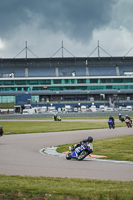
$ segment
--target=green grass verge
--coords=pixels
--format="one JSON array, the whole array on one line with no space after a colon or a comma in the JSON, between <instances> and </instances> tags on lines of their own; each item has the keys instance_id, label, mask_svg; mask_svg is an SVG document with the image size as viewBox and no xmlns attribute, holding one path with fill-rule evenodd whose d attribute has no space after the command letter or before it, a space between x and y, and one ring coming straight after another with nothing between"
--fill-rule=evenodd
<instances>
[{"instance_id":1,"label":"green grass verge","mask_svg":"<svg viewBox=\"0 0 133 200\"><path fill-rule=\"evenodd\" d=\"M4 134L15 134L30 133L49 132L68 131L79 130L98 129L108 128L108 126L107 122L82 122L76 121L78 122L64 121L59 122L51 121L1 121L0 125L1 124L3 126L4 130ZM125 123L117 122L116 123L115 122L117 128L118 127L126 126Z\"/></svg>"},{"instance_id":2,"label":"green grass verge","mask_svg":"<svg viewBox=\"0 0 133 200\"><path fill-rule=\"evenodd\" d=\"M37 177L32 177L24 176L26 177L16 176L12 176L0 175L0 199L9 200L27 200L31 199L36 200L133 200L133 182L131 181L127 181L123 182L119 181L109 181L82 179L55 178Z\"/></svg>"},{"instance_id":3,"label":"green grass verge","mask_svg":"<svg viewBox=\"0 0 133 200\"><path fill-rule=\"evenodd\" d=\"M103 155L108 157L105 159L118 160L129 161L133 161L133 147L132 143L133 139L133 135L129 135L131 136L124 136L113 138L105 139L101 140L97 140L93 142L93 145L94 149L93 154L99 155ZM56 151L60 153L68 151L69 147L70 146L74 144L67 144L65 145L59 145Z\"/></svg>"},{"instance_id":4,"label":"green grass verge","mask_svg":"<svg viewBox=\"0 0 133 200\"><path fill-rule=\"evenodd\" d=\"M16 103L0 103L0 109L13 109L15 104Z\"/></svg>"},{"instance_id":5,"label":"green grass verge","mask_svg":"<svg viewBox=\"0 0 133 200\"><path fill-rule=\"evenodd\" d=\"M93 117L88 117L90 116L86 117L71 117L67 116L69 117L63 117L62 120L67 119L75 119L73 120L78 119L84 120L82 119L107 119L108 121L109 117L110 116L101 116L97 117L99 116ZM29 118L28 116L24 116L24 118L18 118L14 119L13 117L13 119L11 118L7 119L9 118L4 119L6 118L1 118L0 120L52 120L53 122L53 117L49 118ZM115 116L114 119L119 119L119 117ZM132 120L133 116L130 116Z\"/></svg>"}]
</instances>

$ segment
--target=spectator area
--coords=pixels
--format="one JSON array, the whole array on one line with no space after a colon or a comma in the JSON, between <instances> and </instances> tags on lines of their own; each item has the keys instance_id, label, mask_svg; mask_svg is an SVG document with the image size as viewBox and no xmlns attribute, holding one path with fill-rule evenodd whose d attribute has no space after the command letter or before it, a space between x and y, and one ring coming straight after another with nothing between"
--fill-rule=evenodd
<instances>
[{"instance_id":1,"label":"spectator area","mask_svg":"<svg viewBox=\"0 0 133 200\"><path fill-rule=\"evenodd\" d=\"M65 58L53 60L46 59L44 58L45 59L36 60L34 59L25 61L25 59L18 60L14 59L5 60L4 62L3 59L0 63L0 78L5 78L9 77L12 72L16 78L23 77L50 77L77 76L113 76L124 75L124 72L133 72L133 66L130 60L129 64L128 62L124 63L119 61L118 64L113 61L107 60L99 62L99 61L93 58L94 62L84 62L87 60L80 58L76 60L70 59L65 59Z\"/></svg>"}]
</instances>

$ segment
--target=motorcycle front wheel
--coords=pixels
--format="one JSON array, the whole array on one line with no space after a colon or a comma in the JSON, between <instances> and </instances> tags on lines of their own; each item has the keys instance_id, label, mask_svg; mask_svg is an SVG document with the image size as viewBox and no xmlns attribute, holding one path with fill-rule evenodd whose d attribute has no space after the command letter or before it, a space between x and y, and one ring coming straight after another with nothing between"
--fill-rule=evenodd
<instances>
[{"instance_id":1,"label":"motorcycle front wheel","mask_svg":"<svg viewBox=\"0 0 133 200\"><path fill-rule=\"evenodd\" d=\"M71 153L69 153L66 155L66 159L69 160L71 159L70 155L71 157Z\"/></svg>"},{"instance_id":2,"label":"motorcycle front wheel","mask_svg":"<svg viewBox=\"0 0 133 200\"><path fill-rule=\"evenodd\" d=\"M77 159L80 161L84 159L88 154L88 152L86 151L81 151L79 154Z\"/></svg>"}]
</instances>

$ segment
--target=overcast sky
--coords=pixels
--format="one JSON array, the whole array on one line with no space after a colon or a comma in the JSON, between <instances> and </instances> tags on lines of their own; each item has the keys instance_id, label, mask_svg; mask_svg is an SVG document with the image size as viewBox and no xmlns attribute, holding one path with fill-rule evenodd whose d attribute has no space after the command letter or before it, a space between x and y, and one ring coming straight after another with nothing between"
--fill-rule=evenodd
<instances>
[{"instance_id":1,"label":"overcast sky","mask_svg":"<svg viewBox=\"0 0 133 200\"><path fill-rule=\"evenodd\" d=\"M12 58L17 56L17 58L26 56L26 40L28 49L27 54L28 57L36 57L30 52L32 52L38 57L60 57L62 56L67 57L76 56L74 57L98 56L98 40L99 42L100 56L126 56L133 56L133 10L132 12L133 4L133 0L0 0L0 58ZM61 49L63 43L63 51Z\"/></svg>"}]
</instances>

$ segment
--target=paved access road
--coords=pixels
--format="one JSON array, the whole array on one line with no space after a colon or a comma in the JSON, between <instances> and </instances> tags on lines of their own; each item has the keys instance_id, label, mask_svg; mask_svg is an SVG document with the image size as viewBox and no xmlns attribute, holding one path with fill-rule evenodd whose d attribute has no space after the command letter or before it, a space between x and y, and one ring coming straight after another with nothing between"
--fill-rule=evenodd
<instances>
[{"instance_id":1,"label":"paved access road","mask_svg":"<svg viewBox=\"0 0 133 200\"><path fill-rule=\"evenodd\" d=\"M80 178L94 179L109 180L117 180L128 181L133 180L133 164L126 164L109 162L99 162L94 160L90 161L84 160L85 161L67 160L62 157L55 156L39 153L40 149L61 144L76 143L86 138L91 135L95 140L106 138L110 138L120 136L129 135L133 135L133 129L128 129L126 126L121 128L111 129L90 130L62 132L40 133L27 134L15 135L5 135L0 138L0 174L15 175L19 175L38 176L57 177ZM94 148L94 155L95 153L95 146Z\"/></svg>"}]
</instances>

